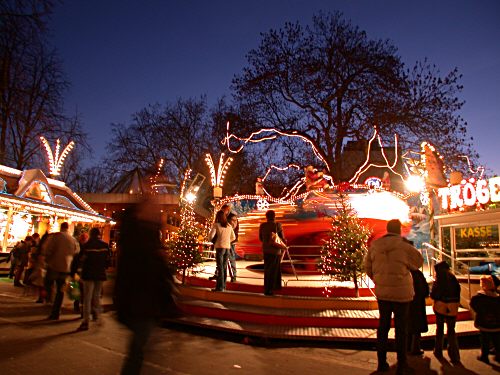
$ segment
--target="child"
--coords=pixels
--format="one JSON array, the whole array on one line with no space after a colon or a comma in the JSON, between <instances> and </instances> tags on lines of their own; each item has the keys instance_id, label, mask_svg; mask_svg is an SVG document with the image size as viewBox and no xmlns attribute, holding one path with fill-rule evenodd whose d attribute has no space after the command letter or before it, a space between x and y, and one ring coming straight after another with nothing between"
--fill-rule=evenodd
<instances>
[{"instance_id":1,"label":"child","mask_svg":"<svg viewBox=\"0 0 500 375\"><path fill-rule=\"evenodd\" d=\"M474 322L475 327L480 330L481 344L481 354L477 359L488 364L490 363L488 358L490 345L491 340L495 348L495 361L500 363L500 297L496 290L492 276L483 275L480 279L481 290L471 299L470 306L475 313Z\"/></svg>"},{"instance_id":2,"label":"child","mask_svg":"<svg viewBox=\"0 0 500 375\"><path fill-rule=\"evenodd\" d=\"M434 304L433 308L436 316L436 332L434 353L437 358L442 358L444 333L444 327L445 321L447 328L448 352L451 363L457 365L460 363L460 356L457 338L455 333L456 317L458 313L458 309L460 300L460 286L454 274L450 271L450 267L445 261L441 261L434 266L436 273L430 296L434 300Z\"/></svg>"}]
</instances>

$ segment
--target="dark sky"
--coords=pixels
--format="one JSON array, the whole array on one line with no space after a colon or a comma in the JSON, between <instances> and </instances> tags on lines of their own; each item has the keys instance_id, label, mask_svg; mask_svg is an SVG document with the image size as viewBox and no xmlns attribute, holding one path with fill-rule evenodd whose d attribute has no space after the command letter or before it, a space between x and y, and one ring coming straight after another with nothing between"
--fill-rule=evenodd
<instances>
[{"instance_id":1,"label":"dark sky","mask_svg":"<svg viewBox=\"0 0 500 375\"><path fill-rule=\"evenodd\" d=\"M495 175L500 175L500 158L497 153L500 139L500 0L467 1L459 0L357 0L291 0L287 1L257 0L246 1L232 0L68 0L57 7L51 26L54 36L54 43L64 63L64 69L72 85L66 101L67 113L80 112L95 153L94 164L105 152L105 144L110 135L110 123L128 123L131 115L149 104L173 102L178 98L198 97L206 94L210 105L219 97L228 93L232 77L246 66L245 54L259 44L261 32L281 28L286 21L299 21L305 26L318 11L340 11L356 25L365 30L370 38L390 39L399 50L400 55L407 64L427 58L445 74L456 66L463 75L463 99L467 102L460 113L467 122L482 163L491 169Z\"/></svg>"}]
</instances>

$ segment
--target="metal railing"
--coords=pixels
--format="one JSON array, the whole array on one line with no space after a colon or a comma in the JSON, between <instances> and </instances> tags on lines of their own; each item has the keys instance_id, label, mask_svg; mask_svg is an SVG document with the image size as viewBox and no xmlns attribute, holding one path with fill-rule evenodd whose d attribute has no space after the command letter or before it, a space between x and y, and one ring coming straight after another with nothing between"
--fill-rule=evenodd
<instances>
[{"instance_id":1,"label":"metal railing","mask_svg":"<svg viewBox=\"0 0 500 375\"><path fill-rule=\"evenodd\" d=\"M289 247L290 258L286 253L282 259L282 264L286 266L288 263L292 272L290 275L295 279L282 279L284 286L291 284L311 282L326 286L330 279L326 276L322 275L319 267L320 253L321 245L293 245ZM203 261L215 261L215 250L210 249L209 243L203 243ZM360 286L369 289L370 293L375 296L372 287L372 283L369 277L365 274L361 274L358 280ZM255 254L255 263L262 262L261 249L261 245L250 245L257 250L248 254L249 259ZM314 252L300 253L300 249L318 249ZM258 276L253 277L249 276L243 278L259 280L263 278ZM245 247L250 246L245 244Z\"/></svg>"},{"instance_id":2,"label":"metal railing","mask_svg":"<svg viewBox=\"0 0 500 375\"><path fill-rule=\"evenodd\" d=\"M467 302L468 304L472 296L471 285L471 276L469 270L469 265L464 262L453 257L449 254L441 249L438 248L429 243L423 243L422 252L425 254L423 259L427 260L429 276L435 279L435 273L434 266L436 263L446 259L450 261L452 271L456 274L455 275L467 277Z\"/></svg>"}]
</instances>

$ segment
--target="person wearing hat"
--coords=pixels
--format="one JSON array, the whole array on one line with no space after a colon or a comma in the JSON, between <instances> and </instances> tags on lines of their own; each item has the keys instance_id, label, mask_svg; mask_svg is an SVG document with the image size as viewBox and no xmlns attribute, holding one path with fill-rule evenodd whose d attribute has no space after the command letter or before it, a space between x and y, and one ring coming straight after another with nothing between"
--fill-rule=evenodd
<instances>
[{"instance_id":1,"label":"person wearing hat","mask_svg":"<svg viewBox=\"0 0 500 375\"><path fill-rule=\"evenodd\" d=\"M495 349L495 361L500 363L500 296L496 291L496 287L491 275L485 275L480 278L481 290L471 299L470 306L474 313L474 326L480 330L481 346L481 354L477 359L488 364L489 364L489 358L490 342L492 342Z\"/></svg>"},{"instance_id":2,"label":"person wearing hat","mask_svg":"<svg viewBox=\"0 0 500 375\"><path fill-rule=\"evenodd\" d=\"M451 363L457 365L460 363L460 356L457 338L455 331L456 320L460 299L460 286L454 274L450 271L450 267L446 261L442 261L434 265L435 273L435 280L432 287L430 296L434 301L433 309L436 317L436 330L434 354L438 359L443 358L444 325L446 322L447 330L448 352Z\"/></svg>"},{"instance_id":3,"label":"person wearing hat","mask_svg":"<svg viewBox=\"0 0 500 375\"><path fill-rule=\"evenodd\" d=\"M387 224L387 234L373 242L370 246L367 254L364 259L364 268L366 273L374 282L379 311L379 325L377 331L377 352L378 366L377 371L389 371L389 365L387 361L388 333L390 329L392 313L394 317L397 358L397 373L404 373L410 370L407 363L407 323L410 304L414 296L413 280L410 271L420 268L423 263L423 256L410 242L401 236L401 222L397 220L390 220Z\"/></svg>"}]
</instances>

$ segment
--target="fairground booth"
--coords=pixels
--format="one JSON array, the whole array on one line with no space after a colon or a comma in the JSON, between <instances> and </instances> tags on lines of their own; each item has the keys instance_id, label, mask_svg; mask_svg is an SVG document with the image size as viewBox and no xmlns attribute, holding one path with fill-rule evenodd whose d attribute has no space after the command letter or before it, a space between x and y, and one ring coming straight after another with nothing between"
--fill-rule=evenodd
<instances>
[{"instance_id":1,"label":"fairground booth","mask_svg":"<svg viewBox=\"0 0 500 375\"><path fill-rule=\"evenodd\" d=\"M500 177L495 177L488 179L463 179L459 183L438 189L438 201L442 213L435 217L439 227L439 246L453 261L453 267L458 269L476 267L482 264L500 261L500 240L499 236L500 214Z\"/></svg>"},{"instance_id":2,"label":"fairground booth","mask_svg":"<svg viewBox=\"0 0 500 375\"><path fill-rule=\"evenodd\" d=\"M13 246L28 235L36 233L43 235L46 231L53 232L58 231L61 223L67 221L70 225L70 233L74 233L94 227L99 227L103 229L103 240L109 238L111 219L97 213L80 197L61 181L49 178L39 169L32 169L23 171L0 165L0 227L1 253L5 258Z\"/></svg>"}]
</instances>

